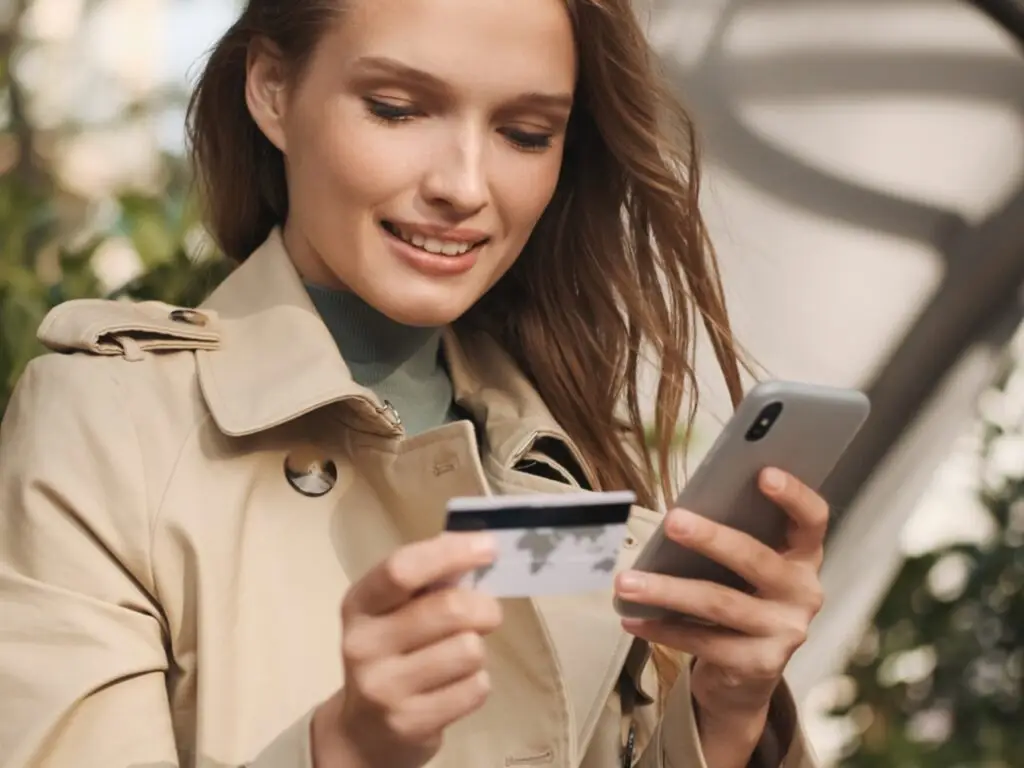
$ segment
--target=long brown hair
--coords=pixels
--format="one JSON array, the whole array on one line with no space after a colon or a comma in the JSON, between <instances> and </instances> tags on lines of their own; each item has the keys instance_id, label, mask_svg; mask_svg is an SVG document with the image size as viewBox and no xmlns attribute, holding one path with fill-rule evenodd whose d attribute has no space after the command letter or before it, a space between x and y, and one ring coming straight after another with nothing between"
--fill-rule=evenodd
<instances>
[{"instance_id":1,"label":"long brown hair","mask_svg":"<svg viewBox=\"0 0 1024 768\"><path fill-rule=\"evenodd\" d=\"M700 179L696 135L691 122L662 79L629 0L566 0L577 42L580 72L559 183L525 250L507 275L459 322L489 331L508 349L582 452L602 489L633 489L642 505L655 508L675 495L678 463L673 450L680 432L688 435L699 401L694 365L696 334L703 325L734 403L741 397L740 359L731 332L717 264L699 208ZM344 0L250 0L240 19L214 48L189 107L189 136L213 234L228 257L243 261L288 214L283 158L256 126L245 103L246 58L252 41L263 38L274 42L297 74ZM650 448L641 409L641 374L648 359L659 369ZM679 673L676 655L655 647L655 660L664 693Z\"/></svg>"}]
</instances>

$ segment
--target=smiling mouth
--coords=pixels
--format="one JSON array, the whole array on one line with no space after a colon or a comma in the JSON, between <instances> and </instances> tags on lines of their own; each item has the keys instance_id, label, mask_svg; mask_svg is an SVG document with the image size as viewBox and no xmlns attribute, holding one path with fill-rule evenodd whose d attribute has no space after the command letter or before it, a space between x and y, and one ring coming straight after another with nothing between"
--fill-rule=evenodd
<instances>
[{"instance_id":1,"label":"smiling mouth","mask_svg":"<svg viewBox=\"0 0 1024 768\"><path fill-rule=\"evenodd\" d=\"M456 241L426 236L420 233L412 231L405 231L391 221L381 220L381 226L387 233L411 246L428 253L445 256L461 256L485 244L489 238L485 238L476 242Z\"/></svg>"}]
</instances>

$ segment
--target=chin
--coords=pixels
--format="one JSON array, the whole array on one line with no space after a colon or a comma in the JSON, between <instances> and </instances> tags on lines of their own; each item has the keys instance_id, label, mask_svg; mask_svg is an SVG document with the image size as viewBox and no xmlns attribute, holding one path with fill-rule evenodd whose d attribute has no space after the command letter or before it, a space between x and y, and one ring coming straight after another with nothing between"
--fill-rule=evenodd
<instances>
[{"instance_id":1,"label":"chin","mask_svg":"<svg viewBox=\"0 0 1024 768\"><path fill-rule=\"evenodd\" d=\"M379 299L364 294L364 298L379 311L394 321L405 325L417 327L439 327L451 324L465 313L479 297L475 294L464 296L457 295L459 292L445 286L436 286L435 290L425 291L392 291L379 295Z\"/></svg>"}]
</instances>

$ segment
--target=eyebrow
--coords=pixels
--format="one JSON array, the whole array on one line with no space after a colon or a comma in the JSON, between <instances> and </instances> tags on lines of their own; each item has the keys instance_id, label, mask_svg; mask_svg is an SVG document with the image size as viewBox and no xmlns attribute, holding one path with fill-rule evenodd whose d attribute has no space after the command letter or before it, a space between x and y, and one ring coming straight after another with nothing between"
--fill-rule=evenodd
<instances>
[{"instance_id":1,"label":"eyebrow","mask_svg":"<svg viewBox=\"0 0 1024 768\"><path fill-rule=\"evenodd\" d=\"M445 92L450 91L450 86L443 80L427 72L415 68L389 57L367 56L357 59L353 66L359 76L365 77L377 75L394 77L418 84L433 91ZM573 93L557 93L527 92L516 96L510 102L517 106L531 107L561 111L570 111L573 105Z\"/></svg>"}]
</instances>

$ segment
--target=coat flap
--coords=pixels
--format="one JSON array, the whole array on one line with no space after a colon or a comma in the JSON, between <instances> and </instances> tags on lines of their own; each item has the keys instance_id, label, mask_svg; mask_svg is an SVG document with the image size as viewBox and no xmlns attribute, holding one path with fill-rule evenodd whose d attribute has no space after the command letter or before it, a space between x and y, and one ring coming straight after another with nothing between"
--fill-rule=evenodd
<instances>
[{"instance_id":1,"label":"coat flap","mask_svg":"<svg viewBox=\"0 0 1024 768\"><path fill-rule=\"evenodd\" d=\"M59 352L83 351L98 355L121 356L131 360L138 359L147 351L179 351L216 349L220 343L216 313L206 310L200 311L154 301L134 302L93 299L81 299L66 302L52 309L44 319L37 333L39 340L49 349Z\"/></svg>"}]
</instances>

